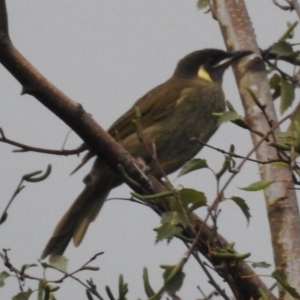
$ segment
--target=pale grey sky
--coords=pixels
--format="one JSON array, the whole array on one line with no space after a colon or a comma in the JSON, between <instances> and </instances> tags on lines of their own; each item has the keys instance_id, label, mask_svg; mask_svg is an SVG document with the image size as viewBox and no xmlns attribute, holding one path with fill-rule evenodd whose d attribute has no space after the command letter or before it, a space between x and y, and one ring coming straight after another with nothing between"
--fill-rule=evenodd
<instances>
[{"instance_id":1,"label":"pale grey sky","mask_svg":"<svg viewBox=\"0 0 300 300\"><path fill-rule=\"evenodd\" d=\"M140 97L151 88L167 79L172 73L178 60L188 53L201 48L225 48L217 23L210 15L197 10L195 1L164 0L80 1L39 1L20 0L7 2L11 37L15 45L33 65L64 92L84 106L105 129ZM182 243L174 240L168 245L164 242L154 246L155 234L152 229L159 226L159 219L151 210L130 202L113 200L107 202L98 219L92 224L81 246L75 249L71 244L65 253L69 260L69 271L73 271L97 252L106 251L94 264L102 269L96 273L82 272L79 277L88 279L92 276L100 292L107 299L103 286L109 285L116 294L118 277L121 272L129 286L128 299L146 298L141 280L143 266L148 266L151 283L156 290L162 286L162 271L159 264L176 264L185 251ZM24 263L36 263L58 220L82 189L82 179L90 168L90 163L70 178L69 174L79 162L79 157L58 157L34 153L12 154L14 147L0 143L2 200L0 206L2 212L23 174L46 168L48 163L52 163L53 171L48 180L37 184L26 183L26 187L11 206L7 220L0 228L1 248L11 248L9 255L13 264L18 268ZM34 146L60 150L69 128L31 96L20 96L21 85L0 65L0 85L1 91L0 114L0 124L8 138ZM264 203L260 193L245 193L236 188L258 181L258 170L254 164L248 164L225 194L240 196L247 200L252 216L249 227L243 215L235 205L229 202L222 204L222 213L219 220L220 233L236 245L238 252L252 252L251 260L272 262L270 243ZM293 13L283 12L273 6L272 1L248 0L247 4L260 47L265 49L284 32L286 21L297 20ZM231 124L225 124L209 142L216 147L227 149L231 143L235 144L238 153L245 154L251 145L248 134ZM212 290L197 264L192 258L185 268L186 276L184 285L178 294L183 299L194 299L202 297L196 287L200 285L207 293ZM205 192L211 202L215 194L215 181L209 171L205 170L176 180L173 184L196 188ZM70 278L57 293L57 299L85 299L85 290ZM231 70L225 74L224 87L226 96L243 114ZM223 161L223 155L204 148L199 156L207 159L209 165L218 171ZM9 277L4 288L0 289L1 299L9 299L18 288L17 280ZM111 192L110 197L129 197L129 190L125 185ZM72 132L66 148L74 148L82 142ZM26 287L36 288L35 282L26 281ZM50 278L59 278L59 274L52 272ZM31 274L42 275L37 268ZM200 209L199 214L205 216L206 210ZM262 270L258 273L269 273L273 270Z\"/></svg>"}]
</instances>

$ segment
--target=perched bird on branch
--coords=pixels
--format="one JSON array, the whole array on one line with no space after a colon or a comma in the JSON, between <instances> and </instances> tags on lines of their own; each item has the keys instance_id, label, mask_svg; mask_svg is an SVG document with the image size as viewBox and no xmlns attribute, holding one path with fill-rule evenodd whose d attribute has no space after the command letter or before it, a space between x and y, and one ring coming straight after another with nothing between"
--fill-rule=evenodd
<instances>
[{"instance_id":1,"label":"perched bird on branch","mask_svg":"<svg viewBox=\"0 0 300 300\"><path fill-rule=\"evenodd\" d=\"M234 62L252 53L251 51L243 51L227 52L215 49L206 49L192 52L179 61L172 77L165 82L151 90L141 98L109 128L108 132L135 158L141 158L150 169L151 173L159 179L165 174L169 174L180 168L200 151L203 145L193 139L194 138L207 142L217 129L217 120L213 113L225 111L225 101L222 86L222 78L225 70ZM85 188L62 218L55 228L53 235L46 246L41 257L62 255L72 238L77 247L82 241L90 223L95 220L111 190L123 183L121 177L111 169L99 156L95 162L90 173L84 178ZM140 125L143 143L137 133L137 125Z\"/></svg>"}]
</instances>

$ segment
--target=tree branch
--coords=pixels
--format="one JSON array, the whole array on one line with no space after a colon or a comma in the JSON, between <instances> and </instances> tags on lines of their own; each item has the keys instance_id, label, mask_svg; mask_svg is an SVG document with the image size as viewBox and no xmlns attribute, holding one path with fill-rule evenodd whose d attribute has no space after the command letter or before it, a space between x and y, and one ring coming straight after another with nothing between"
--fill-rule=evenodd
<instances>
[{"instance_id":1,"label":"tree branch","mask_svg":"<svg viewBox=\"0 0 300 300\"><path fill-rule=\"evenodd\" d=\"M270 126L246 89L250 87L257 97L266 108L266 112L273 124L278 123L277 118L271 95L264 63L260 57L260 52L255 39L255 35L245 5L244 1L224 0L214 0L215 6L217 10L217 16L219 23L227 48L231 50L244 49L250 49L257 53L257 59L252 61L252 66L250 71L245 73L240 64L234 68L235 77L238 84L247 122L252 129L261 132L269 132ZM295 191L292 182L292 172L288 168L272 164L259 165L259 171L262 180L274 181L275 183L264 190L270 226L276 268L284 270L287 276L287 280L292 287L300 287L300 232L299 211ZM264 143L256 149L256 156L258 161L274 160L278 159L277 150ZM256 134L251 134L253 145L257 145L259 138ZM287 200L274 202L281 197ZM278 129L275 134L279 133Z\"/></svg>"},{"instance_id":2,"label":"tree branch","mask_svg":"<svg viewBox=\"0 0 300 300\"><path fill-rule=\"evenodd\" d=\"M145 194L155 194L165 190L164 186L150 174L146 175L140 170L138 161L133 159L116 141L93 120L90 114L86 113L81 105L75 102L64 94L53 85L28 62L11 43L8 33L7 18L7 14L4 0L0 0L0 61L7 70L20 82L23 87L23 92L32 95L42 104L57 116L76 132L94 153L100 157L115 171L119 172L118 165L122 166L130 178L137 182L142 189L137 189L135 184L132 188L136 191ZM260 290L261 288L270 299L275 299L268 289L245 262L239 261L232 266L228 267L226 271L235 285L243 299L258 299L261 297ZM195 228L187 227L183 232L184 236L189 239L196 239L195 233L202 231L196 247L214 266L219 263L210 254L211 247L229 247L230 245L221 235L217 234L204 222L195 215L193 215L195 222ZM160 215L169 210L165 201L158 201L157 204L160 210L156 210ZM251 277L251 279L243 279L243 276Z\"/></svg>"}]
</instances>

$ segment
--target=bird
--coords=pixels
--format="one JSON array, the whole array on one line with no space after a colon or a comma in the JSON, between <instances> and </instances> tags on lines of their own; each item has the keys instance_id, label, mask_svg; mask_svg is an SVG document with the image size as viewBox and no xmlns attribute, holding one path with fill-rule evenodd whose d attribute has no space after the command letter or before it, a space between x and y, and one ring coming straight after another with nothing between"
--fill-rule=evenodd
<instances>
[{"instance_id":1,"label":"bird","mask_svg":"<svg viewBox=\"0 0 300 300\"><path fill-rule=\"evenodd\" d=\"M204 145L195 139L206 143L218 128L218 120L212 113L225 112L225 97L222 88L222 80L225 70L235 62L254 52L246 50L234 51L225 51L217 49L196 50L182 58L178 63L172 76L166 81L151 90L142 97L108 129L108 133L121 144L124 149L133 157L140 159L145 163L152 175L159 179L179 169L199 152ZM121 177L106 164L101 157L97 157L90 172L84 179L85 187L62 218L55 228L53 233L40 258L52 257L63 254L72 238L75 246L80 245L91 222L95 220L111 190L123 183ZM137 133L137 122L142 135L142 139Z\"/></svg>"}]
</instances>

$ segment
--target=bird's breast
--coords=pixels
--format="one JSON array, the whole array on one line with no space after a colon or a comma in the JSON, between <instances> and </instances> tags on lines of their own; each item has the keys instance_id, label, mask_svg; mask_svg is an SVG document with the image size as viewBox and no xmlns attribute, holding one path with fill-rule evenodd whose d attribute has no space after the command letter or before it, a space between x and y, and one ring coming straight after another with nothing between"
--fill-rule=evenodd
<instances>
[{"instance_id":1,"label":"bird's breast","mask_svg":"<svg viewBox=\"0 0 300 300\"><path fill-rule=\"evenodd\" d=\"M168 174L173 172L179 168L185 163L196 155L200 151L203 146L196 140L201 140L205 144L217 129L217 119L212 113L224 111L225 107L224 95L222 89L218 87L211 89L205 89L201 88L188 88L182 91L181 95L176 102L172 111L166 116L145 132L149 139L152 140L155 146L157 158L165 172ZM155 168L151 162L152 168Z\"/></svg>"}]
</instances>

